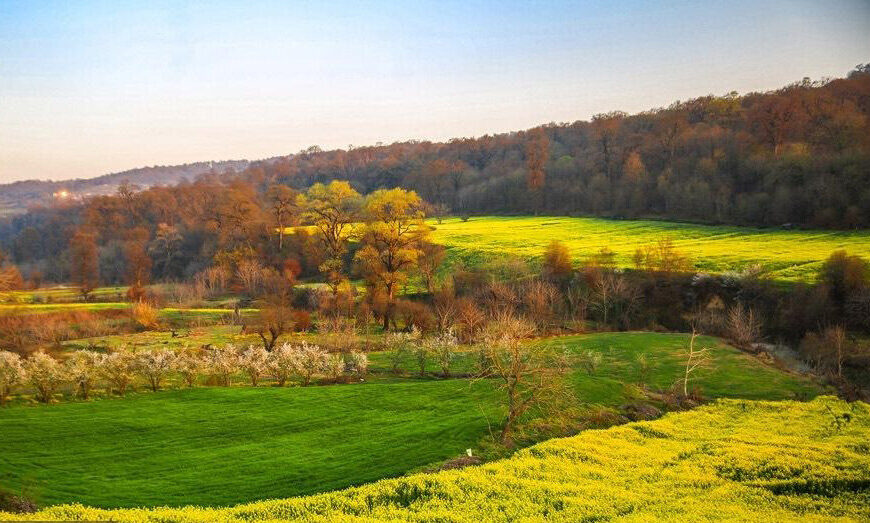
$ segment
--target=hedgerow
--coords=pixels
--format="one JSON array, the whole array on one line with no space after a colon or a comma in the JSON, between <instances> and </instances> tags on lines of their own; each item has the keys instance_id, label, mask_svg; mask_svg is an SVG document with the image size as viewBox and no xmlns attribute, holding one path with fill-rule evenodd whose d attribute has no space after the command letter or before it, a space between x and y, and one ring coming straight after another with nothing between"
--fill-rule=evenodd
<instances>
[{"instance_id":1,"label":"hedgerow","mask_svg":"<svg viewBox=\"0 0 870 523\"><path fill-rule=\"evenodd\" d=\"M512 458L478 467L410 476L325 494L252 503L226 508L198 507L104 510L75 505L54 506L32 514L0 514L0 519L58 520L80 519L126 521L253 521L299 519L310 521L469 521L518 520L579 521L592 520L649 521L682 520L782 521L869 520L870 512L870 405L858 402L850 404L829 396L806 403L724 400L687 412L668 415L656 421L633 423L605 430L591 430L574 437L552 440L518 452Z\"/></svg>"}]
</instances>

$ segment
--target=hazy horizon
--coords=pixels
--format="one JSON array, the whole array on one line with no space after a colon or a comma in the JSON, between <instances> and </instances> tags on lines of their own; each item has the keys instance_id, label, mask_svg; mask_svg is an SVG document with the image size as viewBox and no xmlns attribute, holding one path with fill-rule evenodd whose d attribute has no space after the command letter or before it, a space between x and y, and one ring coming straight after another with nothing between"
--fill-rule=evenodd
<instances>
[{"instance_id":1,"label":"hazy horizon","mask_svg":"<svg viewBox=\"0 0 870 523\"><path fill-rule=\"evenodd\" d=\"M607 2L432 3L404 9L377 3L336 2L331 4L262 2L240 5L229 3L41 3L0 1L0 171L0 183L29 179L89 178L146 166L238 159L254 160L293 153L314 144L329 149L417 139L436 141L519 130L550 122L573 122L610 110L637 112L704 95L771 90L800 79L843 76L856 65L870 60L870 6L867 2L843 0L817 5L807 1L669 3L652 7L636 1L614 7Z\"/></svg>"}]
</instances>

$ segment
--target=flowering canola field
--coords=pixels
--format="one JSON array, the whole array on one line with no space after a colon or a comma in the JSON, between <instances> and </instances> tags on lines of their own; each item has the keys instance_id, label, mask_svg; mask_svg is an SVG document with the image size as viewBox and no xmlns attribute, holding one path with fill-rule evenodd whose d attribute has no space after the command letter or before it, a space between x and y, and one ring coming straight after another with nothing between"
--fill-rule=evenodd
<instances>
[{"instance_id":1,"label":"flowering canola field","mask_svg":"<svg viewBox=\"0 0 870 523\"><path fill-rule=\"evenodd\" d=\"M605 246L615 252L618 266L633 267L632 256L638 247L654 243L661 238L671 238L678 249L689 256L697 270L716 273L740 269L760 263L772 278L785 281L813 281L820 265L834 250L844 249L870 260L870 230L850 231L827 231L767 229L731 226L714 226L646 220L610 220L598 218L552 217L489 217L472 217L467 223L455 218L445 219L442 224L429 221L434 228L433 240L450 248L452 257L473 265L495 258L507 256L531 259L541 257L548 243L555 238L570 248L576 264Z\"/></svg>"},{"instance_id":2,"label":"flowering canola field","mask_svg":"<svg viewBox=\"0 0 870 523\"><path fill-rule=\"evenodd\" d=\"M808 403L725 400L687 412L668 415L656 421L633 423L605 430L591 430L574 437L549 441L518 452L511 458L479 467L392 479L335 492L304 497L259 502L226 508L174 508L99 510L76 505L57 506L29 515L0 514L0 519L78 519L128 521L254 521L279 520L332 521L544 521L614 520L619 521L690 521L714 519L737 521L867 521L870 517L870 405L858 402L850 404L831 397L820 397Z\"/></svg>"}]
</instances>

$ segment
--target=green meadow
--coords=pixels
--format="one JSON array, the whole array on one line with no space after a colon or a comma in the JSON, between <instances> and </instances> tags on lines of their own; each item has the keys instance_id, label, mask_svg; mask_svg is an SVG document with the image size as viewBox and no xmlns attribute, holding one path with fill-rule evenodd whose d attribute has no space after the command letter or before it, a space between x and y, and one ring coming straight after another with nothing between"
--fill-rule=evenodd
<instances>
[{"instance_id":1,"label":"green meadow","mask_svg":"<svg viewBox=\"0 0 870 523\"><path fill-rule=\"evenodd\" d=\"M497 258L514 257L525 259L540 258L551 239L565 243L578 263L605 246L615 253L617 265L624 268L633 267L632 256L637 248L654 243L661 238L670 238L678 249L688 255L697 270L718 273L730 270L737 270L759 263L771 278L787 281L813 281L820 265L834 250L843 249L870 259L870 230L852 231L824 231L768 229L728 226L714 226L647 220L620 221L597 218L553 217L487 217L472 217L466 222L451 217L438 224L433 220L429 222L434 228L433 240L450 248L451 258L472 265L478 265Z\"/></svg>"},{"instance_id":2,"label":"green meadow","mask_svg":"<svg viewBox=\"0 0 870 523\"><path fill-rule=\"evenodd\" d=\"M419 467L462 455L467 448L476 448L501 415L493 382L436 377L437 368L432 361L426 378L417 378L413 361L402 361L403 377L391 374L388 353L373 352L367 383L303 387L245 386L221 387L173 388L155 393L144 392L143 383L125 399L102 397L87 402L68 400L51 406L36 406L25 399L0 411L0 432L4 448L0 456L0 477L7 488L27 488L41 506L75 502L101 507L220 505L322 492L400 475ZM533 342L557 344L577 354L590 350L601 354L601 365L593 372L579 367L569 376L581 404L615 408L637 399L640 381L654 389L670 387L679 377L687 335L628 332L555 337ZM696 384L708 398L726 397L752 399L810 399L824 391L813 382L767 365L715 339L702 337L698 342L711 348L713 360L697 372ZM471 371L475 354L464 353L456 360L455 373ZM643 352L651 363L647 377L642 377L635 358Z\"/></svg>"}]
</instances>

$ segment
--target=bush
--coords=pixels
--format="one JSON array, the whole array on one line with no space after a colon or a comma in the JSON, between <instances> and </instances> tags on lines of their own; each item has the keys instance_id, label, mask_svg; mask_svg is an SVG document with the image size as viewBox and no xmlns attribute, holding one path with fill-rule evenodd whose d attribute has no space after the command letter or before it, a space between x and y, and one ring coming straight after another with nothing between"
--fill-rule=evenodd
<instances>
[{"instance_id":1,"label":"bush","mask_svg":"<svg viewBox=\"0 0 870 523\"><path fill-rule=\"evenodd\" d=\"M387 350L391 349L389 356L391 367L393 374L399 374L401 371L401 366L405 358L412 354L412 349L415 344L419 343L420 339L420 331L412 328L411 332L400 332L388 333L385 337L385 343Z\"/></svg>"},{"instance_id":2,"label":"bush","mask_svg":"<svg viewBox=\"0 0 870 523\"><path fill-rule=\"evenodd\" d=\"M239 356L239 366L250 378L252 386L256 387L263 374L267 371L267 366L269 358L269 353L261 347L251 345Z\"/></svg>"},{"instance_id":3,"label":"bush","mask_svg":"<svg viewBox=\"0 0 870 523\"><path fill-rule=\"evenodd\" d=\"M329 379L336 383L338 383L343 377L346 365L345 358L340 354L329 354L327 357L324 368L324 372Z\"/></svg>"},{"instance_id":4,"label":"bush","mask_svg":"<svg viewBox=\"0 0 870 523\"><path fill-rule=\"evenodd\" d=\"M27 378L22 363L20 356L18 354L6 351L0 351L0 406L5 405L7 399L15 386L21 383Z\"/></svg>"},{"instance_id":5,"label":"bush","mask_svg":"<svg viewBox=\"0 0 870 523\"><path fill-rule=\"evenodd\" d=\"M37 511L37 505L32 499L23 492L20 494L15 494L0 487L0 515L4 512L23 514L26 513L32 513Z\"/></svg>"},{"instance_id":6,"label":"bush","mask_svg":"<svg viewBox=\"0 0 870 523\"><path fill-rule=\"evenodd\" d=\"M314 376L327 371L330 362L328 354L318 346L303 341L300 345L294 346L292 350L294 357L293 361L294 373L301 378L303 386L308 386Z\"/></svg>"},{"instance_id":7,"label":"bush","mask_svg":"<svg viewBox=\"0 0 870 523\"><path fill-rule=\"evenodd\" d=\"M430 332L434 327L436 322L436 318L430 307L423 303L407 300L397 300L395 304L395 309L396 313L403 321L407 328L415 328L423 332Z\"/></svg>"},{"instance_id":8,"label":"bush","mask_svg":"<svg viewBox=\"0 0 870 523\"><path fill-rule=\"evenodd\" d=\"M293 346L288 343L284 343L273 350L269 355L267 362L267 367L268 371L275 379L278 385L283 387L288 379L295 373L296 365L296 357Z\"/></svg>"},{"instance_id":9,"label":"bush","mask_svg":"<svg viewBox=\"0 0 870 523\"><path fill-rule=\"evenodd\" d=\"M230 344L223 348L215 347L209 349L206 358L206 367L209 373L219 385L226 386L231 386L232 377L238 370L239 363L236 348Z\"/></svg>"},{"instance_id":10,"label":"bush","mask_svg":"<svg viewBox=\"0 0 870 523\"><path fill-rule=\"evenodd\" d=\"M131 308L131 315L135 322L143 328L148 329L154 329L158 324L158 318L159 312L156 308L145 302L141 301L133 304Z\"/></svg>"},{"instance_id":11,"label":"bush","mask_svg":"<svg viewBox=\"0 0 870 523\"><path fill-rule=\"evenodd\" d=\"M312 326L311 314L307 311L303 310L293 310L292 314L292 318L294 327L293 327L296 332L305 332L310 330Z\"/></svg>"},{"instance_id":12,"label":"bush","mask_svg":"<svg viewBox=\"0 0 870 523\"><path fill-rule=\"evenodd\" d=\"M736 305L729 310L727 320L727 326L728 334L732 341L739 347L747 349L760 339L761 335L762 321L758 314L754 312L752 308L746 308L741 305Z\"/></svg>"},{"instance_id":13,"label":"bush","mask_svg":"<svg viewBox=\"0 0 870 523\"><path fill-rule=\"evenodd\" d=\"M24 370L29 382L37 391L37 400L44 403L48 403L52 401L53 396L57 389L67 377L66 373L62 365L52 357L44 352L40 351L33 354L24 362Z\"/></svg>"},{"instance_id":14,"label":"bush","mask_svg":"<svg viewBox=\"0 0 870 523\"><path fill-rule=\"evenodd\" d=\"M175 358L173 364L174 370L180 374L188 387L193 387L196 383L198 377L204 366L203 361L189 350L185 350L178 353Z\"/></svg>"},{"instance_id":15,"label":"bush","mask_svg":"<svg viewBox=\"0 0 870 523\"><path fill-rule=\"evenodd\" d=\"M348 354L345 362L346 364L346 371L355 377L360 380L364 380L366 376L368 368L368 358L366 354L357 351L353 351Z\"/></svg>"},{"instance_id":16,"label":"bush","mask_svg":"<svg viewBox=\"0 0 870 523\"><path fill-rule=\"evenodd\" d=\"M455 352L457 340L452 331L453 330L449 330L423 341L426 346L426 352L435 357L441 369L442 375L445 379L450 376L450 367L455 357Z\"/></svg>"},{"instance_id":17,"label":"bush","mask_svg":"<svg viewBox=\"0 0 870 523\"><path fill-rule=\"evenodd\" d=\"M156 392L160 388L160 384L164 377L173 369L174 365L175 353L166 349L158 349L138 353L135 358L135 367L138 372L148 380L152 391Z\"/></svg>"},{"instance_id":18,"label":"bush","mask_svg":"<svg viewBox=\"0 0 870 523\"><path fill-rule=\"evenodd\" d=\"M552 240L545 251L542 269L544 277L554 279L560 279L570 275L573 269L571 256L567 246L556 240Z\"/></svg>"},{"instance_id":19,"label":"bush","mask_svg":"<svg viewBox=\"0 0 870 523\"><path fill-rule=\"evenodd\" d=\"M81 398L87 400L99 375L99 368L103 355L94 351L86 350L80 350L73 353L65 362L67 374L77 390Z\"/></svg>"},{"instance_id":20,"label":"bush","mask_svg":"<svg viewBox=\"0 0 870 523\"><path fill-rule=\"evenodd\" d=\"M113 386L116 392L120 395L124 395L128 387L134 376L134 356L124 348L122 348L104 357L100 363L99 370L100 374L110 383L110 388Z\"/></svg>"}]
</instances>

